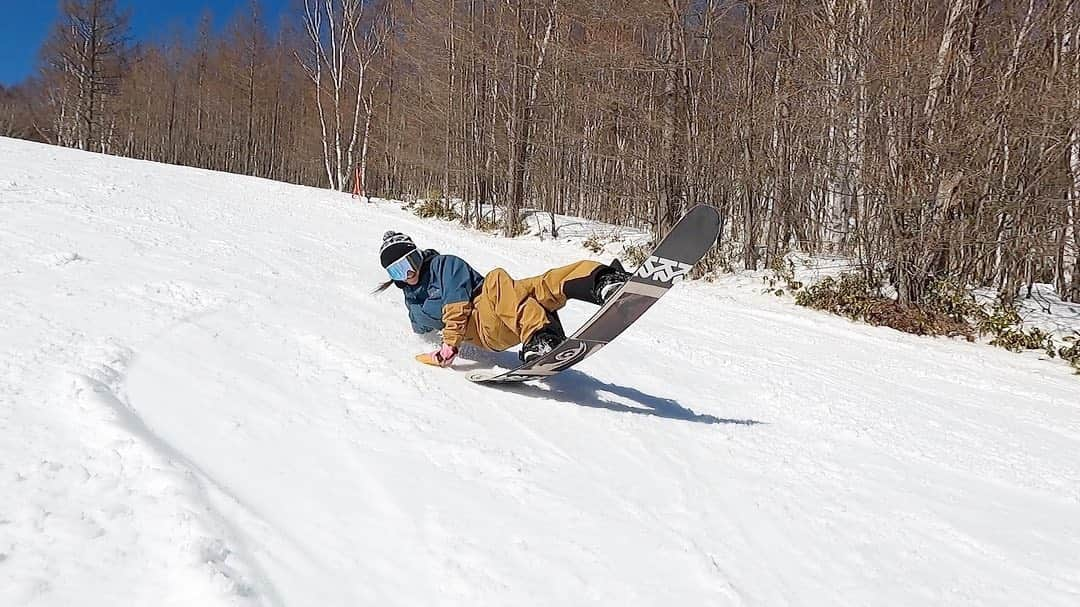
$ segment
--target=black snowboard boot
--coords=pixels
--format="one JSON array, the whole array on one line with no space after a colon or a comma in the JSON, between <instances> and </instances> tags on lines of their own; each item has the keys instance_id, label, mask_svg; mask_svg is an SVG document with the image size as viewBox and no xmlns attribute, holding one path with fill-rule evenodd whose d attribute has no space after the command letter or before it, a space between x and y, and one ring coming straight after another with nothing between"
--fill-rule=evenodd
<instances>
[{"instance_id":1,"label":"black snowboard boot","mask_svg":"<svg viewBox=\"0 0 1080 607\"><path fill-rule=\"evenodd\" d=\"M594 289L594 297L599 305L605 304L615 292L616 292L628 281L631 276L623 267L619 259L614 259L611 264L597 275L596 282Z\"/></svg>"},{"instance_id":2,"label":"black snowboard boot","mask_svg":"<svg viewBox=\"0 0 1080 607\"><path fill-rule=\"evenodd\" d=\"M619 260L615 258L610 265L601 265L588 276L567 281L563 287L565 295L570 298L602 306L631 276L623 267Z\"/></svg>"},{"instance_id":3,"label":"black snowboard boot","mask_svg":"<svg viewBox=\"0 0 1080 607\"><path fill-rule=\"evenodd\" d=\"M522 363L527 363L549 353L566 339L560 320L556 314L550 313L548 324L533 333L522 346L519 353L519 358Z\"/></svg>"}]
</instances>

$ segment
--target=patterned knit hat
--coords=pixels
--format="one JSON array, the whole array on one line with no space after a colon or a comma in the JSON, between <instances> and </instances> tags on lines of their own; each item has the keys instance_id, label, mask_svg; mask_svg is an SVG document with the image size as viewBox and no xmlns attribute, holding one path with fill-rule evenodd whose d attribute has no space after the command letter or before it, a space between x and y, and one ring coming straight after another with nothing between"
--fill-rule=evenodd
<instances>
[{"instance_id":1,"label":"patterned knit hat","mask_svg":"<svg viewBox=\"0 0 1080 607\"><path fill-rule=\"evenodd\" d=\"M380 260L382 267L386 268L412 251L417 249L417 247L410 237L402 233L392 231L388 231L384 234L382 244L380 250Z\"/></svg>"}]
</instances>

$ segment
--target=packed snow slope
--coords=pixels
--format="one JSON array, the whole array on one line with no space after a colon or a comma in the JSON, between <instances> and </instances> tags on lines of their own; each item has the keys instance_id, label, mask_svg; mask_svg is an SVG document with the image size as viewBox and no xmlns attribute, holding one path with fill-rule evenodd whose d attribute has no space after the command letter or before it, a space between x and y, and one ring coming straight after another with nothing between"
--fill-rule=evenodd
<instances>
[{"instance_id":1,"label":"packed snow slope","mask_svg":"<svg viewBox=\"0 0 1080 607\"><path fill-rule=\"evenodd\" d=\"M0 139L0 605L541 606L564 605L1079 605L1080 601L1080 381L1063 366L961 341L918 338L813 312L733 283L683 283L606 350L548 384L498 388L466 382L463 370L512 363L515 355L467 352L453 370L424 367L412 359L434 343L410 332L399 292L370 293L383 276L376 257L381 234L390 228L410 233L421 245L461 255L483 272L500 266L521 277L589 254L575 242L506 239L416 218L389 201L368 205L334 192ZM563 316L568 328L581 323L592 310L576 303Z\"/></svg>"}]
</instances>

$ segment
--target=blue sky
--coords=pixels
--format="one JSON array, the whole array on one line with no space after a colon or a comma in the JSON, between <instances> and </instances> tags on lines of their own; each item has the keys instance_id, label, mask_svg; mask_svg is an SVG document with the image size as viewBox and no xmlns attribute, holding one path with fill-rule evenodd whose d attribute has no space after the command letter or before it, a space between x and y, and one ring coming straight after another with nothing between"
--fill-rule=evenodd
<instances>
[{"instance_id":1,"label":"blue sky","mask_svg":"<svg viewBox=\"0 0 1080 607\"><path fill-rule=\"evenodd\" d=\"M59 0L0 0L0 84L9 86L20 82L36 71L38 50L59 13ZM119 0L120 7L132 9L132 37L139 41L152 41L178 27L193 31L202 12L207 9L213 12L215 25L220 28L238 11L247 10L248 0ZM261 0L264 16L268 24L276 24L280 14L292 6L294 0Z\"/></svg>"}]
</instances>

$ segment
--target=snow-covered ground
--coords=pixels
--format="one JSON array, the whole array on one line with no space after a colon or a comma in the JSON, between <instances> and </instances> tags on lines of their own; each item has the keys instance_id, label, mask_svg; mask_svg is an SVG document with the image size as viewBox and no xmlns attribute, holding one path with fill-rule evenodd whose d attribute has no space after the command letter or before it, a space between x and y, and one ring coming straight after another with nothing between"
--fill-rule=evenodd
<instances>
[{"instance_id":1,"label":"snow-covered ground","mask_svg":"<svg viewBox=\"0 0 1080 607\"><path fill-rule=\"evenodd\" d=\"M397 292L370 294L383 275L375 257L383 230L406 230L422 245L462 255L484 272L499 265L522 277L589 254L572 240L505 239L415 218L388 201L366 206L344 195L255 179L108 157L0 138L0 606L243 605L322 606L393 605L1080 605L1080 380L1065 366L961 341L919 338L806 310L733 282L682 284L606 351L546 385L497 388L469 384L461 370L514 361L514 355L466 352L456 371L424 367L411 359L432 344L410 332ZM574 303L563 320L575 327L591 310Z\"/></svg>"}]
</instances>

